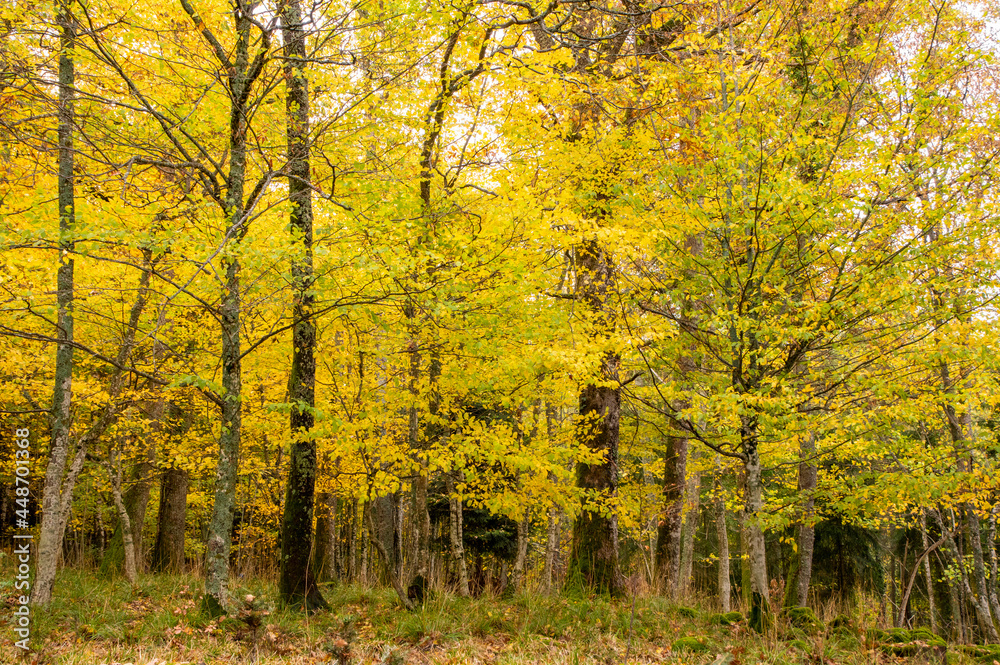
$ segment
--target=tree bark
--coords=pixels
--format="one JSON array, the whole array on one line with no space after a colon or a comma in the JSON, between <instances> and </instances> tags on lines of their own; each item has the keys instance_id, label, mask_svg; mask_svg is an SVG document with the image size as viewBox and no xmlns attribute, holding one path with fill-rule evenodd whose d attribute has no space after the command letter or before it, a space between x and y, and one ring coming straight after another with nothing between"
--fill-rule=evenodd
<instances>
[{"instance_id":1,"label":"tree bark","mask_svg":"<svg viewBox=\"0 0 1000 665\"><path fill-rule=\"evenodd\" d=\"M1000 511L1000 504L995 504L991 510L988 523L989 525L987 537L987 549L990 567L990 579L993 583L989 585L989 592L991 607L993 608L994 616L1000 619L1000 591L997 590L1000 585L1000 577L998 577L998 561L996 547L996 534L997 516Z\"/></svg>"},{"instance_id":2,"label":"tree bark","mask_svg":"<svg viewBox=\"0 0 1000 665\"><path fill-rule=\"evenodd\" d=\"M410 601L406 592L397 573L396 567L390 559L389 553L383 544L378 538L376 529L372 517L372 511L367 509L366 514L369 536L368 541L374 544L379 555L382 561L391 586L395 590L400 601L406 609L412 611L416 609L414 603Z\"/></svg>"},{"instance_id":3,"label":"tree bark","mask_svg":"<svg viewBox=\"0 0 1000 665\"><path fill-rule=\"evenodd\" d=\"M741 419L741 440L744 456L744 467L746 474L744 513L750 578L750 625L760 632L770 623L769 610L769 592L764 535L759 522L759 518L763 505L761 467L758 449L758 436L756 416L743 415Z\"/></svg>"},{"instance_id":4,"label":"tree bark","mask_svg":"<svg viewBox=\"0 0 1000 665\"><path fill-rule=\"evenodd\" d=\"M133 587L137 582L137 574L132 522L122 497L121 487L122 483L122 473L120 456L119 452L114 450L112 444L112 451L109 455L108 464L108 470L112 480L112 489L113 499L119 516L123 546L124 570L126 578Z\"/></svg>"},{"instance_id":5,"label":"tree bark","mask_svg":"<svg viewBox=\"0 0 1000 665\"><path fill-rule=\"evenodd\" d=\"M221 339L221 363L222 384L219 447L212 515L209 523L205 559L205 593L202 604L205 612L212 617L224 614L228 599L229 564L241 441L242 372L240 335L242 318L241 265L237 252L230 252L222 260L225 278L219 311ZM261 70L255 65L251 67L249 44L254 21L251 9L240 0L232 7L236 30L235 44L231 57L216 49L216 55L227 72L225 80L229 100L229 171L226 180L225 212L229 228L221 243L240 245L248 229L246 205L244 199L246 180L248 113L247 105L251 86ZM210 34L205 22L198 16L189 0L181 0L182 6L198 29L204 34ZM214 44L220 43L213 36Z\"/></svg>"},{"instance_id":6,"label":"tree bark","mask_svg":"<svg viewBox=\"0 0 1000 665\"><path fill-rule=\"evenodd\" d=\"M678 592L680 596L685 596L691 592L695 538L700 514L700 474L692 473L687 484L687 508L684 520L684 531L681 558L681 574L679 580Z\"/></svg>"},{"instance_id":7,"label":"tree bark","mask_svg":"<svg viewBox=\"0 0 1000 665\"><path fill-rule=\"evenodd\" d=\"M281 18L285 55L286 109L289 200L291 204L290 227L294 243L301 248L301 254L292 260L292 276L294 292L293 354L289 383L289 398L293 405L290 416L290 429L293 437L282 524L279 593L283 603L309 610L328 608L319 590L310 563L316 468L316 441L309 436L314 425L315 389L315 358L316 331L312 315L315 298L313 294L313 222L309 150L309 106L308 83L305 73L306 46L299 0L286 0Z\"/></svg>"},{"instance_id":8,"label":"tree bark","mask_svg":"<svg viewBox=\"0 0 1000 665\"><path fill-rule=\"evenodd\" d=\"M517 548L515 561L513 571L513 582L515 590L521 590L524 584L526 571L527 555L529 540L530 518L530 510L526 509L521 519L517 524Z\"/></svg>"},{"instance_id":9,"label":"tree bark","mask_svg":"<svg viewBox=\"0 0 1000 665\"><path fill-rule=\"evenodd\" d=\"M179 573L184 572L185 560L185 531L187 498L189 483L189 475L187 471L179 468L169 468L163 471L161 479L161 490L158 517L158 531L152 559L152 568L157 571Z\"/></svg>"},{"instance_id":10,"label":"tree bark","mask_svg":"<svg viewBox=\"0 0 1000 665\"><path fill-rule=\"evenodd\" d=\"M151 486L150 478L154 470L155 454L154 444L150 444L145 453L144 458L134 466L131 475L132 484L124 493L122 499L132 527L132 537L136 569L141 572L144 567L143 533ZM101 561L101 570L106 573L119 569L124 562L124 543L122 525L119 521L106 552ZM154 420L158 421L162 415L162 407L159 413L152 413Z\"/></svg>"},{"instance_id":11,"label":"tree bark","mask_svg":"<svg viewBox=\"0 0 1000 665\"><path fill-rule=\"evenodd\" d=\"M580 413L581 423L578 439L592 450L604 452L605 462L596 464L579 463L577 469L577 486L586 491L592 499L607 500L617 496L618 471L618 442L620 407L620 389L603 385L589 384L583 389L580 399ZM619 566L617 514L613 508L607 512L599 512L584 508L577 517L574 523L569 579L570 583L582 583L592 589L617 595L622 591ZM602 364L606 377L617 376L619 360L616 355L608 354Z\"/></svg>"},{"instance_id":12,"label":"tree bark","mask_svg":"<svg viewBox=\"0 0 1000 665\"><path fill-rule=\"evenodd\" d=\"M786 581L785 606L806 606L811 577L815 536L815 529L812 522L815 506L815 491L817 484L817 468L812 460L815 454L815 437L809 432L800 443L800 461L798 469L798 490L800 495L801 505L797 530L797 546L793 564Z\"/></svg>"},{"instance_id":13,"label":"tree bark","mask_svg":"<svg viewBox=\"0 0 1000 665\"><path fill-rule=\"evenodd\" d=\"M715 483L717 522L716 523L719 547L718 585L720 602L722 612L729 612L731 608L730 557L728 534L726 506L724 497L721 490L721 485L717 471Z\"/></svg>"},{"instance_id":14,"label":"tree bark","mask_svg":"<svg viewBox=\"0 0 1000 665\"><path fill-rule=\"evenodd\" d=\"M131 357L137 329L147 298L150 276L149 260L150 253L146 252L147 267L143 270L136 299L132 306L124 336L114 362L114 369L108 384L107 400L97 417L86 432L79 435L72 442L74 450L72 461L68 470L62 473L69 451L69 440L67 439L61 463L54 461L62 468L57 471L53 470L53 463L57 450L53 447L53 456L47 469L43 503L50 508L43 516L38 562L36 566L36 583L42 583L31 601L37 605L47 604L51 598L53 584L66 526L72 507L73 488L83 466L87 452L117 418L121 406L117 401L123 389L125 376L124 368Z\"/></svg>"},{"instance_id":15,"label":"tree bark","mask_svg":"<svg viewBox=\"0 0 1000 665\"><path fill-rule=\"evenodd\" d=\"M681 568L683 496L686 479L686 463L688 451L687 439L673 436L668 436L664 459L665 464L663 482L663 516L658 526L654 568L660 590L670 598L676 598L680 588L679 584Z\"/></svg>"},{"instance_id":16,"label":"tree bark","mask_svg":"<svg viewBox=\"0 0 1000 665\"><path fill-rule=\"evenodd\" d=\"M595 381L584 385L579 397L579 419L576 435L578 442L603 456L603 461L595 464L581 463L577 464L577 485L590 501L615 501L618 487L618 458L621 391L618 385L621 356L609 350L603 354ZM624 590L619 565L618 521L614 505L600 511L584 507L575 519L567 582L619 596ZM593 340L600 341L614 331L615 306L611 299L614 282L614 266L606 249L600 246L596 239L589 239L576 246L577 270L576 298L582 301L594 320ZM596 211L593 216L604 214Z\"/></svg>"},{"instance_id":17,"label":"tree bark","mask_svg":"<svg viewBox=\"0 0 1000 665\"><path fill-rule=\"evenodd\" d=\"M469 579L464 547L462 502L456 491L456 479L460 479L460 471L453 471L446 474L446 489L449 499L449 531L452 557L456 565L458 578L458 595L465 597L470 597Z\"/></svg>"},{"instance_id":18,"label":"tree bark","mask_svg":"<svg viewBox=\"0 0 1000 665\"><path fill-rule=\"evenodd\" d=\"M64 505L70 500L86 451L76 450L67 474L66 466L70 453L70 440L73 368L74 364L74 264L72 252L75 246L72 236L75 227L74 156L73 138L75 87L75 72L72 54L76 41L75 20L71 13L69 0L56 0L56 20L61 34L58 68L58 190L60 251L57 275L57 339L55 377L51 415L51 444L44 485L42 513L32 601L36 605L46 605L51 597L65 529Z\"/></svg>"},{"instance_id":19,"label":"tree bark","mask_svg":"<svg viewBox=\"0 0 1000 665\"><path fill-rule=\"evenodd\" d=\"M336 510L336 501L332 494L325 492L319 492L316 496L316 531L314 539L312 566L314 577L317 582L322 582L335 579L337 566L337 534L338 516Z\"/></svg>"},{"instance_id":20,"label":"tree bark","mask_svg":"<svg viewBox=\"0 0 1000 665\"><path fill-rule=\"evenodd\" d=\"M931 570L930 558L928 555L923 562L923 570L926 582L929 606L930 622L931 630L934 634L938 634L938 629L936 605L933 580ZM929 541L927 533L926 518L926 512L922 509L920 515L921 543L922 547L926 550L929 546Z\"/></svg>"}]
</instances>

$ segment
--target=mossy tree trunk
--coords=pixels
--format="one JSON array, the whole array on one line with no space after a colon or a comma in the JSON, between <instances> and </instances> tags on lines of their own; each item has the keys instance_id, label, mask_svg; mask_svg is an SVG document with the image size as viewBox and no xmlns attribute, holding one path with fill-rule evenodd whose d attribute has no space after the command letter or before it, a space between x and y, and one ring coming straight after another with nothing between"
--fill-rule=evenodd
<instances>
[{"instance_id":1,"label":"mossy tree trunk","mask_svg":"<svg viewBox=\"0 0 1000 665\"><path fill-rule=\"evenodd\" d=\"M308 610L326 608L327 604L319 590L310 563L313 528L314 497L317 465L316 441L310 435L314 425L316 332L313 317L313 221L309 151L309 108L308 81L305 74L306 50L301 8L298 0L286 0L281 18L285 56L286 110L290 228L298 252L292 262L293 297L292 364L289 380L289 398L292 403L290 422L292 441L281 534L281 555L278 593L285 604Z\"/></svg>"}]
</instances>

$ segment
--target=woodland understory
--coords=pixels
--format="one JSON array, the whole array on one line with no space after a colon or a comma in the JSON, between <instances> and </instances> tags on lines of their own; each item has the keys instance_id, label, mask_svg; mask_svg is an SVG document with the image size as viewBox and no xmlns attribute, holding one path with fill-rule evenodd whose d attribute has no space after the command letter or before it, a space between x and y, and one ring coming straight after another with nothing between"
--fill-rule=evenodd
<instances>
[{"instance_id":1,"label":"woodland understory","mask_svg":"<svg viewBox=\"0 0 1000 665\"><path fill-rule=\"evenodd\" d=\"M2 652L42 662L680 662L994 662L999 659L1000 371L997 336L1000 271L998 11L996 4L921 0L510 1L221 0L0 2L0 591L9 607L31 604L32 648L15 651L11 614ZM31 537L30 589L15 584L19 547Z\"/></svg>"}]
</instances>

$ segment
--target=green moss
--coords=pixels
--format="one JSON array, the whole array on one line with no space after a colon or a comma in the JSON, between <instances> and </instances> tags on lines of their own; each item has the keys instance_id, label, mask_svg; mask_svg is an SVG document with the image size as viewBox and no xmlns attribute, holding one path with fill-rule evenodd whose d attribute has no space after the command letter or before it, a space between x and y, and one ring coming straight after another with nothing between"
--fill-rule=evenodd
<instances>
[{"instance_id":1,"label":"green moss","mask_svg":"<svg viewBox=\"0 0 1000 665\"><path fill-rule=\"evenodd\" d=\"M681 616L687 618L695 618L697 614L696 610L692 608L686 607L677 607L677 613Z\"/></svg>"},{"instance_id":2,"label":"green moss","mask_svg":"<svg viewBox=\"0 0 1000 665\"><path fill-rule=\"evenodd\" d=\"M873 644L885 641L887 637L887 633L881 629L875 628L869 628L866 632L866 641Z\"/></svg>"},{"instance_id":3,"label":"green moss","mask_svg":"<svg viewBox=\"0 0 1000 665\"><path fill-rule=\"evenodd\" d=\"M791 625L802 630L808 634L813 635L820 633L824 630L824 625L822 621L818 619L812 609L805 607L789 607L784 610L783 613Z\"/></svg>"},{"instance_id":4,"label":"green moss","mask_svg":"<svg viewBox=\"0 0 1000 665\"><path fill-rule=\"evenodd\" d=\"M857 631L852 621L848 616L842 614L836 616L829 624L830 628L837 629L849 628L853 631Z\"/></svg>"},{"instance_id":5,"label":"green moss","mask_svg":"<svg viewBox=\"0 0 1000 665\"><path fill-rule=\"evenodd\" d=\"M672 649L678 651L684 650L696 653L703 653L708 651L709 647L706 638L689 636L680 638L674 641L672 645Z\"/></svg>"},{"instance_id":6,"label":"green moss","mask_svg":"<svg viewBox=\"0 0 1000 665\"><path fill-rule=\"evenodd\" d=\"M707 619L708 623L714 625L720 625L727 626L736 624L742 622L744 618L741 612L735 611L725 613L711 614Z\"/></svg>"},{"instance_id":7,"label":"green moss","mask_svg":"<svg viewBox=\"0 0 1000 665\"><path fill-rule=\"evenodd\" d=\"M946 641L939 636L934 634L927 628L921 628L911 630L911 639L923 642L930 646L937 647L943 647L947 645Z\"/></svg>"},{"instance_id":8,"label":"green moss","mask_svg":"<svg viewBox=\"0 0 1000 665\"><path fill-rule=\"evenodd\" d=\"M1000 660L1000 645L963 645L958 648L967 655L979 662L986 663L991 663L995 660Z\"/></svg>"}]
</instances>

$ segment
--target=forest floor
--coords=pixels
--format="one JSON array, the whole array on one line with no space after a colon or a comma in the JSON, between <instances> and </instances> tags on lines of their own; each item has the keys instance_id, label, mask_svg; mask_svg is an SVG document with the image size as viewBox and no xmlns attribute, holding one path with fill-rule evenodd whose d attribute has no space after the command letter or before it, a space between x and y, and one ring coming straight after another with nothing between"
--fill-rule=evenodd
<instances>
[{"instance_id":1,"label":"forest floor","mask_svg":"<svg viewBox=\"0 0 1000 665\"><path fill-rule=\"evenodd\" d=\"M276 589L270 583L240 580L232 591L244 607L237 615L210 622L197 611L201 582L190 576L146 575L133 590L122 580L108 580L92 572L66 570L58 578L55 597L48 609L33 609L29 654L14 646L13 612L18 600L11 581L0 579L0 663L66 664L207 665L226 663L317 663L399 665L537 663L541 664L604 665L632 663L667 663L679 665L738 665L754 663L813 663L819 665L883 665L912 662L971 664L1000 662L1000 649L945 646L926 631L880 631L857 617L781 617L763 636L752 632L738 615L720 615L702 607L675 605L655 596L613 601L600 597L524 594L508 599L489 597L465 599L445 594L433 594L416 613L403 610L390 590L350 586L329 587L323 591L332 609L310 615L276 607Z\"/></svg>"}]
</instances>

